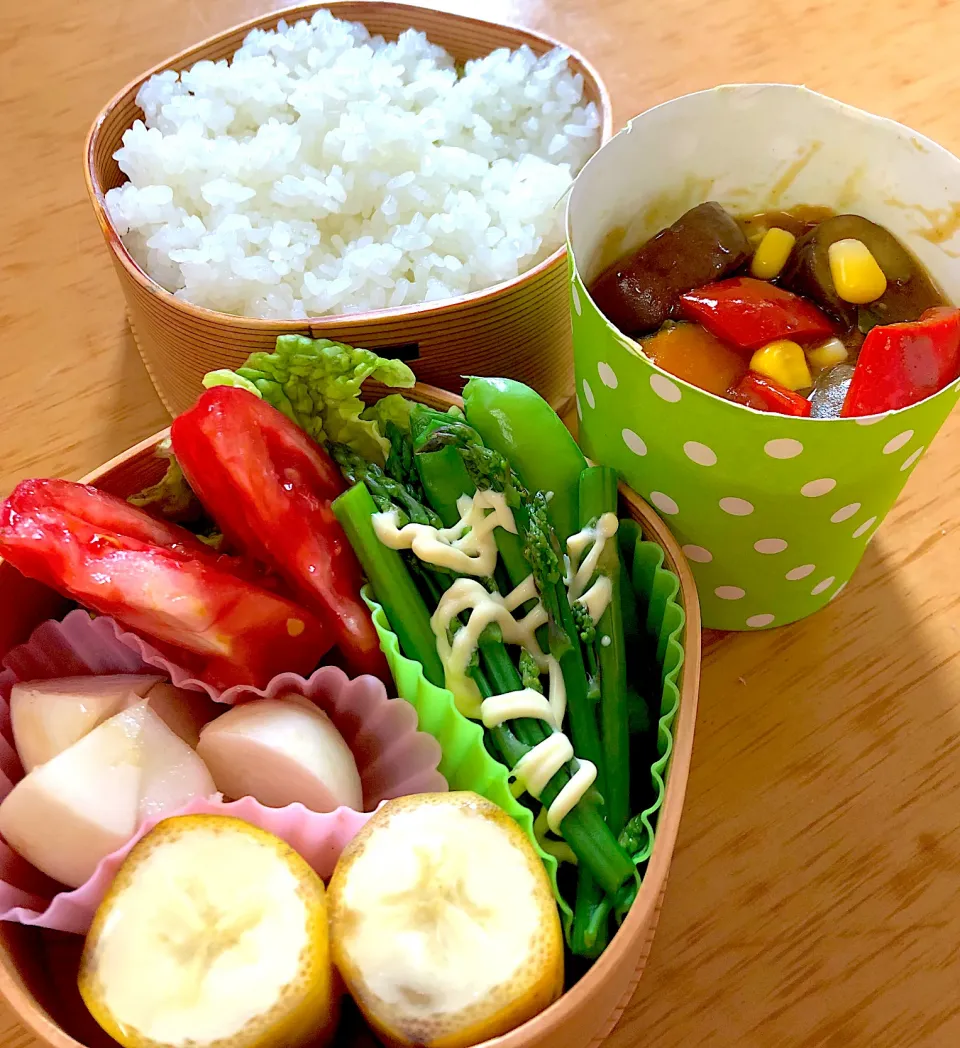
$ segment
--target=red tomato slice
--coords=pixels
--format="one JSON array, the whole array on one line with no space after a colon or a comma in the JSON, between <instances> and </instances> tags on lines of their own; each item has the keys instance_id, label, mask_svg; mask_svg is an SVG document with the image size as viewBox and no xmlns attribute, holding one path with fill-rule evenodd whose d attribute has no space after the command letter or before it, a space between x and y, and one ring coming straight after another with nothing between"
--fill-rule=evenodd
<instances>
[{"instance_id":1,"label":"red tomato slice","mask_svg":"<svg viewBox=\"0 0 960 1048\"><path fill-rule=\"evenodd\" d=\"M195 407L175 420L171 432L173 450L188 481L227 537L250 556L265 563L282 576L298 599L325 619L353 673L371 673L389 681L389 674L372 620L359 592L362 582L361 568L329 503L346 488L338 469L326 452L282 413L246 390L232 387L214 387L203 394Z\"/></svg>"},{"instance_id":2,"label":"red tomato slice","mask_svg":"<svg viewBox=\"0 0 960 1048\"><path fill-rule=\"evenodd\" d=\"M119 499L93 489L63 481L48 482L25 481L0 507L0 553L20 571L152 640L168 656L211 684L221 687L244 684L262 688L275 675L286 670L308 675L329 649L333 639L323 623L304 608L219 567L217 554L182 541L181 529L157 521ZM176 538L173 544L150 541Z\"/></svg>"}]
</instances>

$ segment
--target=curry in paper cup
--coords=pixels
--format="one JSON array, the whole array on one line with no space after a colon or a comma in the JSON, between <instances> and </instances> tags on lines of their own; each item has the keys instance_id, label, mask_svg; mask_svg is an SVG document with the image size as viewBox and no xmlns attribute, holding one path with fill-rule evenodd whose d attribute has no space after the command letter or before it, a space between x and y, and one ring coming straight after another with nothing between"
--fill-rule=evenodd
<instances>
[{"instance_id":1,"label":"curry in paper cup","mask_svg":"<svg viewBox=\"0 0 960 1048\"><path fill-rule=\"evenodd\" d=\"M591 458L609 464L663 515L691 561L700 592L705 627L734 630L768 628L803 618L833 599L850 579L868 543L960 395L960 342L954 341L937 379L917 378L916 360L904 355L895 378L860 366L886 335L885 353L906 329L893 321L916 321L928 306L960 304L960 159L910 129L793 85L731 85L678 98L639 115L588 163L574 184L567 215L576 376L582 446ZM838 270L832 240L822 255L828 301L801 304L821 317L792 319L795 342L787 346L816 382L815 350L850 355L833 409L827 385L813 393L778 367L767 370L757 341L735 347L741 354L728 388L709 392L660 367L648 354L649 343L616 314L598 277L695 207L711 201L739 220L759 213L786 212L782 222L763 216L766 227L795 225L796 243L788 237L779 283L797 288L798 253L825 214L860 216L848 241L874 266L869 272L853 257L854 279L877 273L885 295L858 306L835 298L850 273ZM750 272L765 231L740 220L743 235L754 236L733 274L721 264L682 291L723 279L679 316L685 322L707 314L705 338L725 295L760 285ZM883 311L904 287L890 271L888 252L873 247L879 263L857 238L862 225L868 244L893 234L917 273L929 278L907 312ZM744 390L755 379L788 398L781 414ZM816 331L824 317L838 334L844 315L851 319L849 346ZM944 308L934 318L960 327L960 314ZM695 325L666 323L672 336ZM924 380L924 389L891 388ZM771 383L757 368L788 383ZM770 294L794 301L775 286Z\"/></svg>"}]
</instances>

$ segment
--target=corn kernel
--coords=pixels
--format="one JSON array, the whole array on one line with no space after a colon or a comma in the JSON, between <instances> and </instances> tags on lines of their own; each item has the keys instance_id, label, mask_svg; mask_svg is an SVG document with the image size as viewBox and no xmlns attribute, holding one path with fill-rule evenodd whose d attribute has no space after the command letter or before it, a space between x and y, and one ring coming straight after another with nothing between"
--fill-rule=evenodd
<instances>
[{"instance_id":1,"label":"corn kernel","mask_svg":"<svg viewBox=\"0 0 960 1048\"><path fill-rule=\"evenodd\" d=\"M845 362L849 356L847 348L838 338L833 338L817 346L806 350L807 361L815 373L837 364Z\"/></svg>"},{"instance_id":2,"label":"corn kernel","mask_svg":"<svg viewBox=\"0 0 960 1048\"><path fill-rule=\"evenodd\" d=\"M767 231L758 245L751 261L751 273L754 278L771 280L777 277L786 263L797 238L788 231L774 226Z\"/></svg>"},{"instance_id":3,"label":"corn kernel","mask_svg":"<svg viewBox=\"0 0 960 1048\"><path fill-rule=\"evenodd\" d=\"M828 249L829 265L835 288L839 297L850 304L864 304L875 301L884 294L887 284L885 276L875 258L864 243L855 239L847 239L833 242Z\"/></svg>"},{"instance_id":4,"label":"corn kernel","mask_svg":"<svg viewBox=\"0 0 960 1048\"><path fill-rule=\"evenodd\" d=\"M794 391L812 386L812 378L803 349L795 342L788 340L779 340L770 343L754 352L750 362L750 369L768 377L788 389Z\"/></svg>"}]
</instances>

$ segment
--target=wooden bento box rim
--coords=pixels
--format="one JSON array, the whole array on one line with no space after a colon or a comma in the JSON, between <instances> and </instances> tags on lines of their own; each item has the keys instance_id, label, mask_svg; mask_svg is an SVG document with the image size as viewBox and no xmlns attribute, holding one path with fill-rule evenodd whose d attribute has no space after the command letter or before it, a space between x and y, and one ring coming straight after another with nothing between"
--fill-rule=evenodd
<instances>
[{"instance_id":1,"label":"wooden bento box rim","mask_svg":"<svg viewBox=\"0 0 960 1048\"><path fill-rule=\"evenodd\" d=\"M655 843L641 888L625 922L598 961L571 989L542 1013L508 1033L482 1043L478 1048L523 1048L536 1026L538 1042L555 1035L572 1021L576 1012L611 974L638 939L645 937L629 984L603 1027L608 1033L633 994L649 950L677 836L691 758L700 671L700 613L695 583L690 569L675 539L654 511L630 489L621 484L621 501L649 538L653 539L664 551L667 568L678 576L685 623L683 634L684 659L679 681L680 703L673 729L673 747L662 806L658 815ZM33 995L6 946L11 930L8 924L0 934L0 991L30 1030L53 1048L86 1048L53 1021ZM157 443L169 434L167 428L132 447L82 478L84 483L99 484L115 492L118 485L110 480L114 473L122 479L146 461L154 462L156 475L162 470L162 463L152 455ZM462 405L462 398L420 382L405 395L439 409ZM138 484L154 480L140 475L135 478ZM0 578L5 567L0 559Z\"/></svg>"},{"instance_id":2,"label":"wooden bento box rim","mask_svg":"<svg viewBox=\"0 0 960 1048\"><path fill-rule=\"evenodd\" d=\"M506 290L531 281L564 260L567 246L562 245L538 264L515 277L490 287L444 300L349 314L325 314L301 319L269 319L242 317L196 305L176 297L147 275L128 252L106 211L105 194L96 172L96 151L102 126L116 108L134 99L141 85L153 75L169 69L180 70L200 59L201 53L232 37L242 40L251 29L274 28L282 19L290 22L310 17L319 9L329 9L333 14L365 24L361 10L376 8L390 13L407 14L423 23L448 21L479 27L487 32L502 30L520 37L538 53L545 53L556 46L564 49L592 83L598 97L597 103L601 116L601 146L610 139L612 131L612 105L606 86L591 63L575 49L544 34L508 23L500 23L408 4L375 0L328 0L324 2L292 6L253 18L213 35L154 66L131 81L115 95L96 117L87 135L84 148L84 175L88 193L101 229L116 258L134 281L148 292L169 300L179 309L197 318L215 318L225 323L241 323L254 329L302 331L305 324L335 323L339 331L347 336L351 329L375 321L409 318L426 313L437 314L491 299Z\"/></svg>"}]
</instances>

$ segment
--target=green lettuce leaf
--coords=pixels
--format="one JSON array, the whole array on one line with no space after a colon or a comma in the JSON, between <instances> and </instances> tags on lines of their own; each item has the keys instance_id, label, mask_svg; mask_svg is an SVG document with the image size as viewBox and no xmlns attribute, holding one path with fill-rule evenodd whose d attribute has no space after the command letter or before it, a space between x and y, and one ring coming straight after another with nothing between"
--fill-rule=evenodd
<instances>
[{"instance_id":1,"label":"green lettuce leaf","mask_svg":"<svg viewBox=\"0 0 960 1048\"><path fill-rule=\"evenodd\" d=\"M175 522L187 525L200 521L204 515L204 509L187 482L175 457L172 452L170 439L166 438L156 447L155 456L167 461L167 468L163 477L156 483L131 496L126 500L132 505Z\"/></svg>"},{"instance_id":2,"label":"green lettuce leaf","mask_svg":"<svg viewBox=\"0 0 960 1048\"><path fill-rule=\"evenodd\" d=\"M361 416L362 420L375 422L381 434L386 434L387 424L391 422L395 424L402 433L408 435L410 431L410 417L413 403L399 394L392 394L384 397L364 410Z\"/></svg>"},{"instance_id":3,"label":"green lettuce leaf","mask_svg":"<svg viewBox=\"0 0 960 1048\"><path fill-rule=\"evenodd\" d=\"M183 526L210 547L219 550L223 543L223 536L189 485L173 452L170 438L168 437L159 443L154 453L156 457L168 462L164 476L156 483L127 498L128 503L144 510L155 517L160 517Z\"/></svg>"},{"instance_id":4,"label":"green lettuce leaf","mask_svg":"<svg viewBox=\"0 0 960 1048\"><path fill-rule=\"evenodd\" d=\"M400 396L383 398L392 402L383 409L383 415L367 413L359 397L361 385L368 377L393 388L411 388L415 383L415 375L403 361L382 358L370 350L352 347L325 339L314 340L300 335L279 336L274 353L255 352L237 371L221 370L208 373L203 380L204 386L229 385L247 389L273 405L295 422L318 442L330 441L347 445L363 457L382 465L391 446L382 432L387 419L402 425L404 410L395 403L402 400Z\"/></svg>"}]
</instances>

